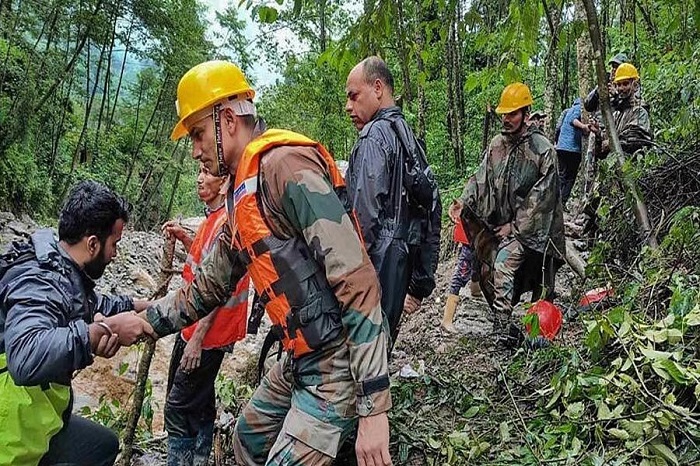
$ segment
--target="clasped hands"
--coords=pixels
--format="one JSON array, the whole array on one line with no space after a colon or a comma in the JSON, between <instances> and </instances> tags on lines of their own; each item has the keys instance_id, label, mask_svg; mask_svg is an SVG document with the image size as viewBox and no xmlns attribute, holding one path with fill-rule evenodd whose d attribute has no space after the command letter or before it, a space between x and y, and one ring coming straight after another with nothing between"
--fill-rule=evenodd
<instances>
[{"instance_id":1,"label":"clasped hands","mask_svg":"<svg viewBox=\"0 0 700 466\"><path fill-rule=\"evenodd\" d=\"M106 317L99 313L95 315L94 322L91 326L90 333L93 353L97 356L108 358L114 356L121 346L129 346L146 339L150 337L157 340L157 336L149 323L134 311L118 313L114 316ZM97 343L93 343L95 338Z\"/></svg>"}]
</instances>

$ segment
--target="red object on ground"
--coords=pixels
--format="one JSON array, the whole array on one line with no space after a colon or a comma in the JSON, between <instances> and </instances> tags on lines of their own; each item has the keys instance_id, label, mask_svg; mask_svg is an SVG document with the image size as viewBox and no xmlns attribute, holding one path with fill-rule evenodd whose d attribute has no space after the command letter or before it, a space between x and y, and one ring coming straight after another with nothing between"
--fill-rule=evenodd
<instances>
[{"instance_id":1,"label":"red object on ground","mask_svg":"<svg viewBox=\"0 0 700 466\"><path fill-rule=\"evenodd\" d=\"M614 296L614 290L611 288L596 288L585 293L579 302L579 307L585 310L600 303L605 300Z\"/></svg>"},{"instance_id":2,"label":"red object on ground","mask_svg":"<svg viewBox=\"0 0 700 466\"><path fill-rule=\"evenodd\" d=\"M538 314L539 322L540 335L551 341L555 338L561 329L563 318L562 313L558 306L548 301L538 300L527 312L527 314ZM528 324L525 326L528 333L530 332L530 325Z\"/></svg>"},{"instance_id":3,"label":"red object on ground","mask_svg":"<svg viewBox=\"0 0 700 466\"><path fill-rule=\"evenodd\" d=\"M454 230L453 239L455 242L468 245L469 241L467 237L461 221L460 221L458 222L457 222Z\"/></svg>"}]
</instances>

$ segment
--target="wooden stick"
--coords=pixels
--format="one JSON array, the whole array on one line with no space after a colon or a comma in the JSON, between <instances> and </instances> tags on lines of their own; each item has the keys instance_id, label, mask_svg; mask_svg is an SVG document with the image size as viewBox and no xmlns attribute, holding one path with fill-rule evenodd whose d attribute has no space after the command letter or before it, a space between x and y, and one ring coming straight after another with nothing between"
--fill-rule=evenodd
<instances>
[{"instance_id":1,"label":"wooden stick","mask_svg":"<svg viewBox=\"0 0 700 466\"><path fill-rule=\"evenodd\" d=\"M138 424L141 414L149 371L152 359L155 351L156 341L149 339L145 346L139 362L136 383L133 394L133 402L127 423L123 440L123 449L121 461L121 466L130 466L133 453L133 445ZM167 292L170 281L172 277L172 266L175 248L175 238L165 240L163 248L163 256L161 260L161 273L160 278L161 284L149 299L151 300L159 299L164 296Z\"/></svg>"}]
</instances>

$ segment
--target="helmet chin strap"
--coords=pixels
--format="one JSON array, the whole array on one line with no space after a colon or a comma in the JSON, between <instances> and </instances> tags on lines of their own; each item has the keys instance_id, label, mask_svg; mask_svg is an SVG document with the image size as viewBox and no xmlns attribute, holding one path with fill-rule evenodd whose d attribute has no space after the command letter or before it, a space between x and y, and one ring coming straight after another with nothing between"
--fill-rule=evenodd
<instances>
[{"instance_id":1,"label":"helmet chin strap","mask_svg":"<svg viewBox=\"0 0 700 466\"><path fill-rule=\"evenodd\" d=\"M217 165L213 173L217 176L225 176L228 172L224 159L222 139L222 135L221 120L220 116L222 108L223 108L221 104L217 104L213 106L212 115L214 122L215 143L217 156L216 161Z\"/></svg>"}]
</instances>

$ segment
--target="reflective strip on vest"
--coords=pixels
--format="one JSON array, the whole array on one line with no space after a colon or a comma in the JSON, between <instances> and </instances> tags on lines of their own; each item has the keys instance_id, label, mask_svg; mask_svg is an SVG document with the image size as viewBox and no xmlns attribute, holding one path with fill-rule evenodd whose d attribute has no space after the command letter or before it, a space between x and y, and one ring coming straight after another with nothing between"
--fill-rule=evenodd
<instances>
[{"instance_id":1,"label":"reflective strip on vest","mask_svg":"<svg viewBox=\"0 0 700 466\"><path fill-rule=\"evenodd\" d=\"M243 339L246 334L247 315L249 288L250 284L248 275L245 275L238 283L230 298L225 305L219 307L216 315L202 342L202 349L208 349L222 348ZM220 208L212 213L203 221L198 230L190 249L182 274L183 278L187 283L191 283L194 279L196 271L202 260L210 251L217 238L221 228L225 224L227 217L227 212L225 208ZM189 341L197 327L197 322L182 330L182 336L185 341Z\"/></svg>"},{"instance_id":2,"label":"reflective strip on vest","mask_svg":"<svg viewBox=\"0 0 700 466\"><path fill-rule=\"evenodd\" d=\"M269 129L247 145L239 163L233 187L233 195L227 196L227 211L234 213L229 218L238 249L246 251L251 260L247 267L257 293L268 297L269 301L265 308L273 324L281 327L284 331L283 346L288 351L292 351L295 357L299 357L312 351L303 336L300 329L296 329L294 336L289 334L287 328L287 316L290 310L290 305L283 291L278 295L272 290L280 278L269 250L256 253L254 246L273 236L264 219L257 200L258 178L261 157L275 147L288 146L304 146L314 148L324 158L334 189L345 188L345 182L329 152L319 143L299 134L287 130Z\"/></svg>"},{"instance_id":3,"label":"reflective strip on vest","mask_svg":"<svg viewBox=\"0 0 700 466\"><path fill-rule=\"evenodd\" d=\"M63 415L70 403L70 386L51 383L45 391L41 386L17 386L7 370L6 354L0 354L0 466L36 466L47 451L51 437L63 427Z\"/></svg>"}]
</instances>

